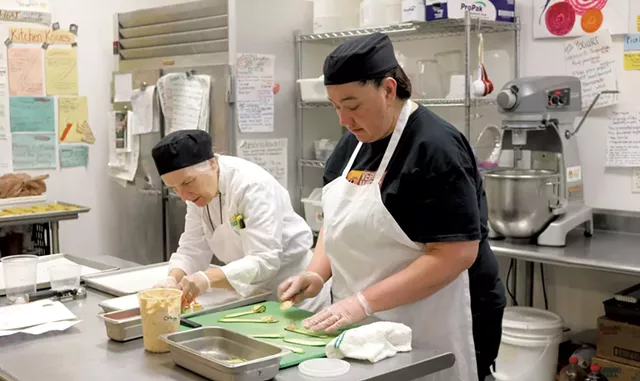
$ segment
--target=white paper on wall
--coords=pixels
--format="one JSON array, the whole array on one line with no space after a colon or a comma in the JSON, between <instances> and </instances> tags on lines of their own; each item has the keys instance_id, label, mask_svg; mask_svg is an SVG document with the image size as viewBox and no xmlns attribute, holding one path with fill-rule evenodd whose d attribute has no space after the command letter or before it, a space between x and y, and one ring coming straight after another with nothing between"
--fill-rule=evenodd
<instances>
[{"instance_id":1,"label":"white paper on wall","mask_svg":"<svg viewBox=\"0 0 640 381\"><path fill-rule=\"evenodd\" d=\"M237 55L236 66L236 104L238 127L242 133L273 132L274 128L274 82L275 56L262 54L247 54L243 53Z\"/></svg>"},{"instance_id":2,"label":"white paper on wall","mask_svg":"<svg viewBox=\"0 0 640 381\"><path fill-rule=\"evenodd\" d=\"M272 175L283 187L287 188L287 138L280 138L278 139L263 139L243 140L238 143L237 150L237 156L252 162L260 166Z\"/></svg>"},{"instance_id":3,"label":"white paper on wall","mask_svg":"<svg viewBox=\"0 0 640 381\"><path fill-rule=\"evenodd\" d=\"M610 122L608 128L607 140L606 167L640 167L640 109L617 109L610 112Z\"/></svg>"}]
</instances>

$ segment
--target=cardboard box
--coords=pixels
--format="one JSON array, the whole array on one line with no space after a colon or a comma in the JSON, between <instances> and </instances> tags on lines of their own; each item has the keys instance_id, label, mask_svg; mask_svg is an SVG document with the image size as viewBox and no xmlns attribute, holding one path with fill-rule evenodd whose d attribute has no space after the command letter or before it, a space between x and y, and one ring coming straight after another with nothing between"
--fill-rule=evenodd
<instances>
[{"instance_id":1,"label":"cardboard box","mask_svg":"<svg viewBox=\"0 0 640 381\"><path fill-rule=\"evenodd\" d=\"M472 18L476 18L493 21L514 22L515 18L515 0L425 0L426 10L426 21L431 21L447 19L460 19L465 17L465 11L469 11Z\"/></svg>"},{"instance_id":2,"label":"cardboard box","mask_svg":"<svg viewBox=\"0 0 640 381\"><path fill-rule=\"evenodd\" d=\"M596 357L595 356L592 360L593 363L599 365L601 368L601 373L611 381L636 381L640 380L640 368L634 367L627 365L618 363L604 359Z\"/></svg>"},{"instance_id":3,"label":"cardboard box","mask_svg":"<svg viewBox=\"0 0 640 381\"><path fill-rule=\"evenodd\" d=\"M603 316L598 319L597 357L604 359L640 368L640 326L611 320Z\"/></svg>"}]
</instances>

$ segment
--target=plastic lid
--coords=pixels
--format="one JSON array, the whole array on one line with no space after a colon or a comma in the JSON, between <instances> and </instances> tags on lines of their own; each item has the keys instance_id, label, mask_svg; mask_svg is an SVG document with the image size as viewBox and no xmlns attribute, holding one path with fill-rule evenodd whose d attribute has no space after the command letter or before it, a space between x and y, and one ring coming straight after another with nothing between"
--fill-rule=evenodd
<instances>
[{"instance_id":1,"label":"plastic lid","mask_svg":"<svg viewBox=\"0 0 640 381\"><path fill-rule=\"evenodd\" d=\"M563 321L560 316L552 312L530 307L507 307L504 312L503 323L504 328L524 329L528 330L545 329L561 329L563 326Z\"/></svg>"},{"instance_id":2,"label":"plastic lid","mask_svg":"<svg viewBox=\"0 0 640 381\"><path fill-rule=\"evenodd\" d=\"M313 359L304 361L298 365L299 371L303 374L310 377L334 377L346 374L350 369L350 364L344 360L325 358L320 358L318 359Z\"/></svg>"},{"instance_id":3,"label":"plastic lid","mask_svg":"<svg viewBox=\"0 0 640 381\"><path fill-rule=\"evenodd\" d=\"M578 364L579 360L577 357L570 357L569 359L569 363L572 364Z\"/></svg>"}]
</instances>

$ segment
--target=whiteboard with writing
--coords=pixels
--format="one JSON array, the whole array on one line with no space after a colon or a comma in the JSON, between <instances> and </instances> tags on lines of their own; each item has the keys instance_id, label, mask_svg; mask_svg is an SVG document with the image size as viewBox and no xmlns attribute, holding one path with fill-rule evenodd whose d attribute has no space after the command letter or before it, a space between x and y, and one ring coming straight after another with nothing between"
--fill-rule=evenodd
<instances>
[{"instance_id":1,"label":"whiteboard with writing","mask_svg":"<svg viewBox=\"0 0 640 381\"><path fill-rule=\"evenodd\" d=\"M260 166L272 175L283 187L287 188L287 138L280 138L278 139L261 139L245 140L239 141L237 148L237 156L244 159L252 162Z\"/></svg>"},{"instance_id":2,"label":"whiteboard with writing","mask_svg":"<svg viewBox=\"0 0 640 381\"><path fill-rule=\"evenodd\" d=\"M567 75L574 76L580 79L582 87L582 108L587 109L599 92L606 90L618 90L615 70L616 58L612 50L612 42L610 34L606 31L596 34L590 35L572 40L565 43L564 47L566 71ZM594 108L606 107L618 103L618 95L607 94L600 97Z\"/></svg>"},{"instance_id":3,"label":"whiteboard with writing","mask_svg":"<svg viewBox=\"0 0 640 381\"><path fill-rule=\"evenodd\" d=\"M275 56L262 54L243 54L237 54L236 100L238 127L242 133L263 132L272 132L274 129L274 76Z\"/></svg>"},{"instance_id":4,"label":"whiteboard with writing","mask_svg":"<svg viewBox=\"0 0 640 381\"><path fill-rule=\"evenodd\" d=\"M628 110L618 109L610 112L610 123L608 127L607 142L607 148L606 167L640 167L640 109L636 110Z\"/></svg>"}]
</instances>

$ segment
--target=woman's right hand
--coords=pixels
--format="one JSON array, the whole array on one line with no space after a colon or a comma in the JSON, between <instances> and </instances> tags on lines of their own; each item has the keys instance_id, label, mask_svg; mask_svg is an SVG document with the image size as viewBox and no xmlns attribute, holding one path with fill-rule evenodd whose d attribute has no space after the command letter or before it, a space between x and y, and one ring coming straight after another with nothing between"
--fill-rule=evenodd
<instances>
[{"instance_id":1,"label":"woman's right hand","mask_svg":"<svg viewBox=\"0 0 640 381\"><path fill-rule=\"evenodd\" d=\"M306 299L316 297L323 288L325 281L318 273L308 271L298 276L291 277L280 284L278 288L278 297L282 302L290 300L295 303L298 303Z\"/></svg>"},{"instance_id":2,"label":"woman's right hand","mask_svg":"<svg viewBox=\"0 0 640 381\"><path fill-rule=\"evenodd\" d=\"M182 288L181 287L174 277L170 276L167 277L167 278L160 282L156 283L153 288L168 288L181 290Z\"/></svg>"}]
</instances>

